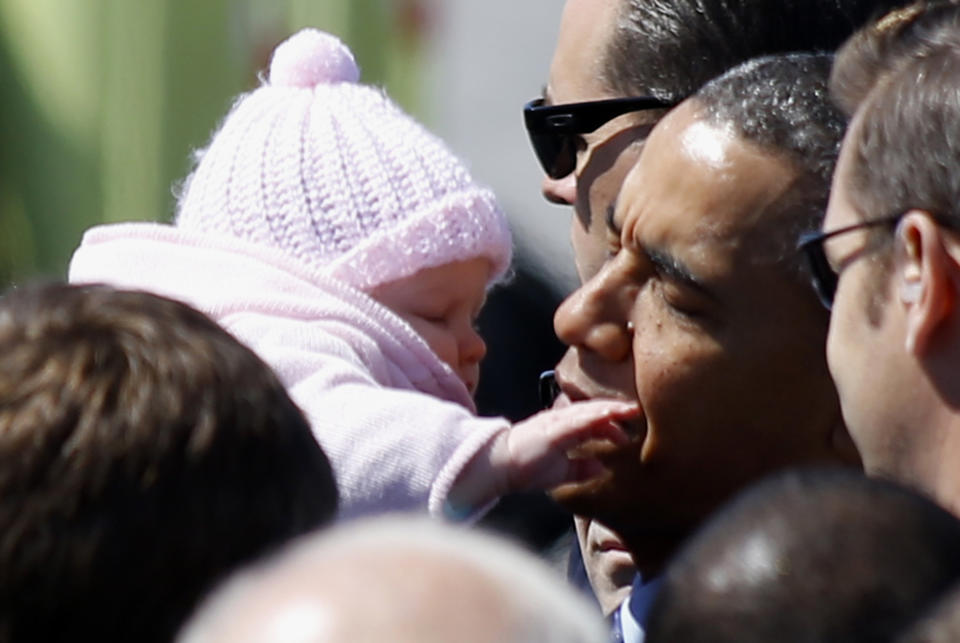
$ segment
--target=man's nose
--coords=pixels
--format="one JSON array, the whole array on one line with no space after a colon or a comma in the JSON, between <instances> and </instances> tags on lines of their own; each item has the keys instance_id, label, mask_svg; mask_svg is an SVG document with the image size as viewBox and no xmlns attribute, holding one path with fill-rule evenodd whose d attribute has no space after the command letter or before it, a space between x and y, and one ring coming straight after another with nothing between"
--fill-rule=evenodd
<instances>
[{"instance_id":1,"label":"man's nose","mask_svg":"<svg viewBox=\"0 0 960 643\"><path fill-rule=\"evenodd\" d=\"M559 179L554 179L546 175L542 182L542 193L545 199L552 203L560 205L574 205L576 200L577 192L577 183L575 173L572 172L566 176Z\"/></svg>"},{"instance_id":2,"label":"man's nose","mask_svg":"<svg viewBox=\"0 0 960 643\"><path fill-rule=\"evenodd\" d=\"M638 288L629 284L613 265L608 263L604 268L574 292L563 302L555 313L554 322L555 331L559 339L568 345L582 348L595 352L608 361L622 361L631 354L633 332L630 315Z\"/></svg>"}]
</instances>

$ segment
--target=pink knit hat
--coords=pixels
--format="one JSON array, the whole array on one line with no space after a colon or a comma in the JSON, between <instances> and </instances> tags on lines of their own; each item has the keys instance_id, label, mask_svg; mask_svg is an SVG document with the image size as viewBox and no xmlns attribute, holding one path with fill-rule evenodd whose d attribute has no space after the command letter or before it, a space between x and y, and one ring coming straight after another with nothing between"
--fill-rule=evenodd
<instances>
[{"instance_id":1,"label":"pink knit hat","mask_svg":"<svg viewBox=\"0 0 960 643\"><path fill-rule=\"evenodd\" d=\"M278 249L309 267L365 290L445 263L487 256L495 267L491 281L500 278L509 266L512 250L509 226L491 191L475 184L466 169L442 141L425 130L378 89L358 84L359 72L351 52L338 38L309 28L294 35L275 49L268 80L259 88L239 98L185 184L175 224L181 228L223 233Z\"/></svg>"}]
</instances>

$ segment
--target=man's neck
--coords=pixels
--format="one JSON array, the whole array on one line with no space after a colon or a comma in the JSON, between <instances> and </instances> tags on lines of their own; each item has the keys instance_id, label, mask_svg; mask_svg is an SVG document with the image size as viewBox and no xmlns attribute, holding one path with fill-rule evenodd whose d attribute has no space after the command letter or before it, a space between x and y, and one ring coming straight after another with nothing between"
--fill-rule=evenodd
<instances>
[{"instance_id":1,"label":"man's neck","mask_svg":"<svg viewBox=\"0 0 960 643\"><path fill-rule=\"evenodd\" d=\"M960 465L960 418L960 414L950 409L950 418L939 417L938 443L935 450L933 466L928 469L932 474L933 478L929 482L933 496L939 503L960 518Z\"/></svg>"}]
</instances>

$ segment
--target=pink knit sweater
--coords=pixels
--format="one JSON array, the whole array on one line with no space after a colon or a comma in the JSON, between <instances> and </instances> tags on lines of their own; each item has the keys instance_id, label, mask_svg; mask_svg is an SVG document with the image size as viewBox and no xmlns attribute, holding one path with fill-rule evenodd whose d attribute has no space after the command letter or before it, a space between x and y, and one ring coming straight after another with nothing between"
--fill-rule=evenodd
<instances>
[{"instance_id":1,"label":"pink knit sweater","mask_svg":"<svg viewBox=\"0 0 960 643\"><path fill-rule=\"evenodd\" d=\"M184 301L207 313L272 366L310 420L315 436L333 463L341 493L341 518L391 511L424 510L439 516L453 481L473 455L509 423L504 418L479 418L466 387L406 322L362 292L300 266L275 251L224 236L187 232L164 224L130 223L97 227L87 231L70 264L69 280L76 283L102 282L125 288L141 289Z\"/></svg>"}]
</instances>

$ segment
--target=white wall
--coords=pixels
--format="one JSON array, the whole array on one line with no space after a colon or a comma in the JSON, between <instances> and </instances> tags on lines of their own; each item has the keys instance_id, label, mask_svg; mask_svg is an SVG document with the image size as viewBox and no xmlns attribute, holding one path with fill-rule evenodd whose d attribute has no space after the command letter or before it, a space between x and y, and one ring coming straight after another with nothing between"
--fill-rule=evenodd
<instances>
[{"instance_id":1,"label":"white wall","mask_svg":"<svg viewBox=\"0 0 960 643\"><path fill-rule=\"evenodd\" d=\"M551 205L542 198L539 188L542 173L529 144L522 120L522 104L540 93L545 82L564 0L434 0L436 24L432 25L424 101L429 107L431 127L469 162L476 178L492 187L509 213L522 259L544 272L560 291L570 290L576 282L569 242L570 207Z\"/></svg>"}]
</instances>

